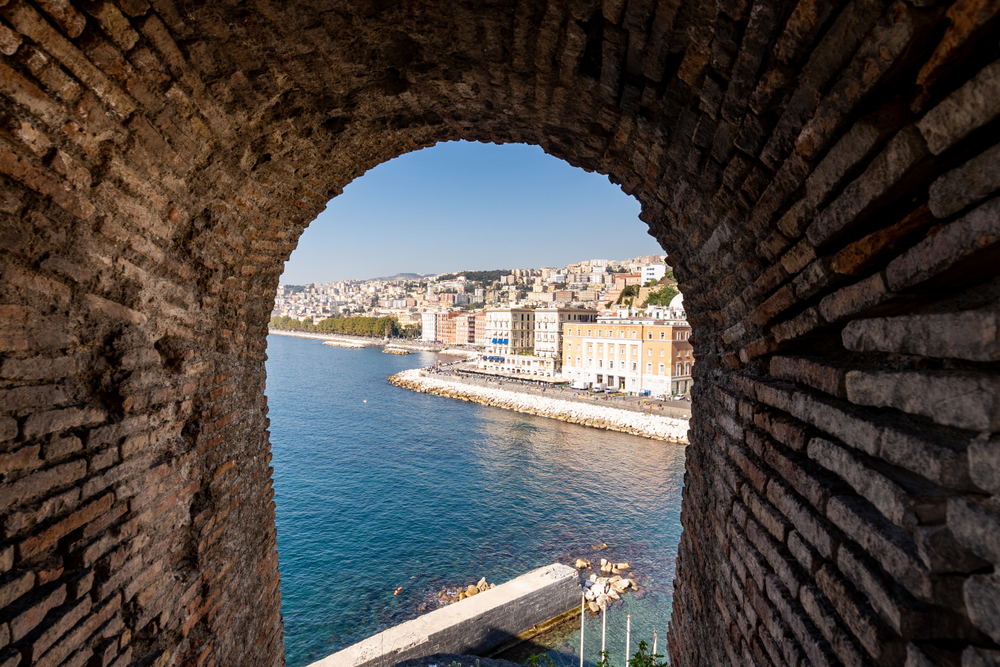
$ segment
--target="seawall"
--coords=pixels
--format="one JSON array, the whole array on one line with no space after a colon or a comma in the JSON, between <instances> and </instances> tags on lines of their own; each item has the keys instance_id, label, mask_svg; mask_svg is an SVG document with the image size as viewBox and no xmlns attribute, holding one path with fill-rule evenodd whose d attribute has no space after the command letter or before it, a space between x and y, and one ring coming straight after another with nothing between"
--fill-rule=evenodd
<instances>
[{"instance_id":1,"label":"seawall","mask_svg":"<svg viewBox=\"0 0 1000 667\"><path fill-rule=\"evenodd\" d=\"M388 346L418 351L439 352L443 346L439 344L423 342L418 340L400 339L388 339L347 335L341 334L330 334L276 329L268 328L268 334L312 339L326 341L353 343L357 343L367 346Z\"/></svg>"},{"instance_id":2,"label":"seawall","mask_svg":"<svg viewBox=\"0 0 1000 667\"><path fill-rule=\"evenodd\" d=\"M441 608L377 634L312 664L308 667L370 667L395 664L400 661L422 657L437 653L449 653L466 655L483 653L530 629L579 606L582 592L577 571L567 565L557 563L528 572L508 582L464 600Z\"/></svg>"},{"instance_id":3,"label":"seawall","mask_svg":"<svg viewBox=\"0 0 1000 667\"><path fill-rule=\"evenodd\" d=\"M423 374L420 369L411 369L392 376L388 379L392 384L420 392L434 394L592 427L628 433L654 439L683 444L687 444L688 421L679 419L595 405L590 405L540 396L527 395L522 393L459 383Z\"/></svg>"}]
</instances>

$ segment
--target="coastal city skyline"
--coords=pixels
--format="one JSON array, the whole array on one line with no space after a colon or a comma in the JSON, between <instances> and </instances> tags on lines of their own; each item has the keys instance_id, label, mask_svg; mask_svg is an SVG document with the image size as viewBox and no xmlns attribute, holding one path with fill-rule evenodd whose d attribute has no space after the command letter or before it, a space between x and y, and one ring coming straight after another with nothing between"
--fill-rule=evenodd
<instances>
[{"instance_id":1,"label":"coastal city skyline","mask_svg":"<svg viewBox=\"0 0 1000 667\"><path fill-rule=\"evenodd\" d=\"M567 264L579 257L657 254L663 251L638 218L640 204L601 174L585 172L543 152L538 146L481 144L461 141L443 143L389 160L350 183L304 231L280 278L283 285L390 276L398 272L432 274L471 269L485 270L514 265ZM379 230L374 244L370 231Z\"/></svg>"}]
</instances>

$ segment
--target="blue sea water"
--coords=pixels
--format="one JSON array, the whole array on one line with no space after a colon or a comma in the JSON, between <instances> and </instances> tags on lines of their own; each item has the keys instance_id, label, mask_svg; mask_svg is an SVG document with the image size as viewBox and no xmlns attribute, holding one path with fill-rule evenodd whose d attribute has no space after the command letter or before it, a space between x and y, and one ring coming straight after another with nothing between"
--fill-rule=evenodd
<instances>
[{"instance_id":1,"label":"blue sea water","mask_svg":"<svg viewBox=\"0 0 1000 667\"><path fill-rule=\"evenodd\" d=\"M576 557L631 562L640 589L608 609L607 636L613 665L624 665L626 613L632 615L632 646L659 629L661 654L670 613L674 560L680 535L679 515L684 459L683 447L410 391L390 385L385 378L401 370L434 364L436 354L386 355L379 348L347 349L321 345L321 341L269 335L267 380L287 666L301 667L386 628L439 607L438 591L486 578L497 585L555 560L571 564ZM560 664L579 664L579 633L571 629L540 640L533 650L548 653ZM600 645L600 620L590 616L585 634L585 662L596 665Z\"/></svg>"}]
</instances>

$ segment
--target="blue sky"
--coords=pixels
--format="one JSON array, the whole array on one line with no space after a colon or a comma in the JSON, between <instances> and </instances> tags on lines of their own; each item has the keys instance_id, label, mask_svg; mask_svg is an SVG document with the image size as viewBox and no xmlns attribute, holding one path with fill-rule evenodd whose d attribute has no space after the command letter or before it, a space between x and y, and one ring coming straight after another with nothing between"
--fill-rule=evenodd
<instances>
[{"instance_id":1,"label":"blue sky","mask_svg":"<svg viewBox=\"0 0 1000 667\"><path fill-rule=\"evenodd\" d=\"M305 230L283 273L281 284L299 284L387 276L402 272L425 273L553 266L594 258L621 259L663 252L638 217L640 206L604 176L579 170L545 153L537 146L449 142L407 154L382 164L347 186Z\"/></svg>"}]
</instances>

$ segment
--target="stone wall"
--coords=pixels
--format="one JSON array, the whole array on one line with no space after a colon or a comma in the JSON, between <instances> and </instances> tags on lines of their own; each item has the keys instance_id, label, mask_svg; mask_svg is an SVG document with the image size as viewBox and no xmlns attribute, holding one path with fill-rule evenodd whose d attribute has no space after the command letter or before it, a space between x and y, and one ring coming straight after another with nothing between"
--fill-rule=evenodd
<instances>
[{"instance_id":1,"label":"stone wall","mask_svg":"<svg viewBox=\"0 0 1000 667\"><path fill-rule=\"evenodd\" d=\"M578 571L564 564L555 563L526 573L495 588L427 613L419 617L392 627L313 663L308 667L381 667L440 653L468 655L487 654L508 642L575 609L579 617L583 589Z\"/></svg>"},{"instance_id":2,"label":"stone wall","mask_svg":"<svg viewBox=\"0 0 1000 667\"><path fill-rule=\"evenodd\" d=\"M0 665L281 665L283 649L264 381L266 325L280 271L306 224L351 180L396 155L451 139L534 143L571 164L606 174L642 203L642 219L671 257L694 328L697 375L670 652L674 664L991 664L1000 640L1000 553L997 262L1000 257L1000 25L996 0L557 0L196 3L180 0L0 0Z\"/></svg>"}]
</instances>

